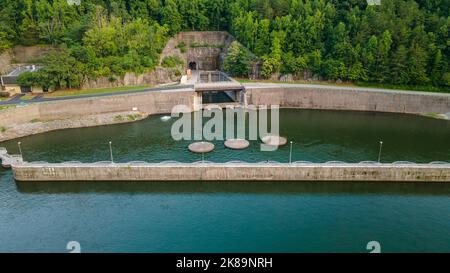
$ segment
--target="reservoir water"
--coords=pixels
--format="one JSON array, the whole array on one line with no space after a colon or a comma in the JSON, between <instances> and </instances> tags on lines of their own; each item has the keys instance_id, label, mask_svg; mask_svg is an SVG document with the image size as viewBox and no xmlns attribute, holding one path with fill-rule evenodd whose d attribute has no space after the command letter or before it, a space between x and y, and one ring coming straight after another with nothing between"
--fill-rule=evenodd
<instances>
[{"instance_id":1,"label":"reservoir water","mask_svg":"<svg viewBox=\"0 0 450 273\"><path fill-rule=\"evenodd\" d=\"M0 169L0 252L67 252L66 245L69 241L79 241L83 252L337 252L368 252L365 247L369 241L379 241L382 252L450 252L450 184L296 182L222 182L188 183L184 182L62 183L15 183L11 170ZM390 114L307 110L280 110L280 133L294 143L292 159L316 162L339 161L354 162L378 160L379 140L383 140L382 162L407 161L424 163L434 161L450 161L450 122L415 116ZM152 162L171 160L190 162L201 160L201 156L187 151L188 141L175 141L171 139L170 129L174 119L164 121L157 115L141 121L127 124L50 132L20 139L25 160L57 162L76 160L86 162L109 160L108 141L112 141L115 162L141 160ZM260 152L258 141L252 141L248 150L234 151L226 149L221 141L214 141L217 150L205 156L205 160L220 162L239 160L254 162L270 160L289 162L289 145L272 152ZM17 140L0 143L12 153L17 153Z\"/></svg>"}]
</instances>

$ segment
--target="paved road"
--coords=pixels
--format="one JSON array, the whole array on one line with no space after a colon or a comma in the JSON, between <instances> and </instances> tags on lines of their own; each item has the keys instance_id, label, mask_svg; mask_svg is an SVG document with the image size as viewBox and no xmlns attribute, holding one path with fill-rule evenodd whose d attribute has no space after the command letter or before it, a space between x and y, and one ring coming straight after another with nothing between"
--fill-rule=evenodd
<instances>
[{"instance_id":1,"label":"paved road","mask_svg":"<svg viewBox=\"0 0 450 273\"><path fill-rule=\"evenodd\" d=\"M82 98L101 97L117 95L139 93L148 92L178 90L185 89L190 90L194 89L194 85L191 84L187 85L173 85L137 90L120 91L116 92L108 93L61 97L57 98L45 98L41 94L30 100L19 100L25 94L20 94L7 101L0 102L0 105L9 105L23 103L32 103L52 101L58 101L76 99ZM272 88L276 87L307 88L317 88L335 90L352 90L366 92L385 92L403 94L407 93L412 94L429 95L450 97L450 93L439 93L415 91L372 88L359 87L326 85L310 84L298 84L266 83L245 83L242 85L246 88Z\"/></svg>"},{"instance_id":2,"label":"paved road","mask_svg":"<svg viewBox=\"0 0 450 273\"><path fill-rule=\"evenodd\" d=\"M75 96L70 96L54 98L46 98L42 95L38 95L32 99L28 100L21 100L19 99L26 94L20 94L15 96L9 100L0 102L0 106L3 105L9 105L23 103L34 103L52 101L58 101L75 99L97 97L102 97L115 95L128 94L148 92L163 91L175 90L186 89L194 89L193 85L170 85L172 86L167 86L151 88L146 89L134 90L121 91L109 93L95 94L91 94Z\"/></svg>"},{"instance_id":3,"label":"paved road","mask_svg":"<svg viewBox=\"0 0 450 273\"><path fill-rule=\"evenodd\" d=\"M446 96L450 97L450 93L429 92L421 91L402 90L396 89L389 89L375 88L365 87L343 86L330 85L312 84L301 84L279 83L258 83L244 83L243 85L247 88L274 88L278 87L305 88L317 88L333 90L351 90L367 92L384 92L402 94L406 94L404 93L411 94L432 95L436 96L437 95Z\"/></svg>"}]
</instances>

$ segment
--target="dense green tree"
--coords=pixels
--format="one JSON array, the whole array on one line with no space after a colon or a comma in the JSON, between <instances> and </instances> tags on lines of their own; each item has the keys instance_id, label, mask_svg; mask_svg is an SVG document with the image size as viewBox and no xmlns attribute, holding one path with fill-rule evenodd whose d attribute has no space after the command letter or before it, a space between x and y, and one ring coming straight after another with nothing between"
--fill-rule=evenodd
<instances>
[{"instance_id":1,"label":"dense green tree","mask_svg":"<svg viewBox=\"0 0 450 273\"><path fill-rule=\"evenodd\" d=\"M392 66L391 70L392 76L393 81L398 84L406 84L411 81L410 80L410 75L408 72L408 52L405 46L401 45L400 45L393 56L392 61Z\"/></svg>"},{"instance_id":2,"label":"dense green tree","mask_svg":"<svg viewBox=\"0 0 450 273\"><path fill-rule=\"evenodd\" d=\"M365 0L332 1L318 0L82 0L80 5L69 5L66 0L1 0L0 5L0 52L15 45L51 44L57 47L67 47L70 56L76 59L74 66L81 70L79 74L86 78L105 76L113 78L128 71L140 72L153 68L158 61L160 52L168 38L181 31L196 30L227 30L243 45L263 61L263 77L269 77L274 73L303 74L326 80L368 81L377 83L412 84L443 86L449 84L450 64L450 11L449 0L382 0L382 6L368 6ZM41 80L53 81L54 78L41 76ZM59 85L67 87L68 80L62 80ZM79 79L70 81L74 87Z\"/></svg>"},{"instance_id":3,"label":"dense green tree","mask_svg":"<svg viewBox=\"0 0 450 273\"><path fill-rule=\"evenodd\" d=\"M11 47L11 42L8 40L6 32L0 31L0 53L1 53L7 49Z\"/></svg>"},{"instance_id":4,"label":"dense green tree","mask_svg":"<svg viewBox=\"0 0 450 273\"><path fill-rule=\"evenodd\" d=\"M228 73L233 76L237 76L246 77L249 75L249 71L250 67L249 67L252 57L249 51L237 42L236 41L231 44L228 54L224 60L224 70Z\"/></svg>"},{"instance_id":5,"label":"dense green tree","mask_svg":"<svg viewBox=\"0 0 450 273\"><path fill-rule=\"evenodd\" d=\"M257 56L262 56L268 54L270 50L270 21L267 19L262 19L264 20L260 20L257 26L256 34L256 38L254 52Z\"/></svg>"},{"instance_id":6,"label":"dense green tree","mask_svg":"<svg viewBox=\"0 0 450 273\"><path fill-rule=\"evenodd\" d=\"M436 85L444 85L445 83L444 78L444 74L447 72L448 68L448 64L446 60L443 57L441 50L438 49L434 57L431 74L431 78L432 82Z\"/></svg>"},{"instance_id":7,"label":"dense green tree","mask_svg":"<svg viewBox=\"0 0 450 273\"><path fill-rule=\"evenodd\" d=\"M161 10L161 20L162 24L166 25L170 30L170 35L174 35L181 31L182 27L183 19L179 12L178 11L176 3L174 0L166 0L164 5L162 9Z\"/></svg>"}]
</instances>

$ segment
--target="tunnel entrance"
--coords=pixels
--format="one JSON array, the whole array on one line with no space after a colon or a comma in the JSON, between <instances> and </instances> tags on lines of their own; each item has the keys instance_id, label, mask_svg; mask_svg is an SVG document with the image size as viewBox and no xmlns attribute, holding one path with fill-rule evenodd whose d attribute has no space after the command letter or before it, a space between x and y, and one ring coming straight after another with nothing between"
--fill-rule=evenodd
<instances>
[{"instance_id":1,"label":"tunnel entrance","mask_svg":"<svg viewBox=\"0 0 450 273\"><path fill-rule=\"evenodd\" d=\"M188 66L190 70L197 70L197 63L195 62L189 62L189 65Z\"/></svg>"}]
</instances>

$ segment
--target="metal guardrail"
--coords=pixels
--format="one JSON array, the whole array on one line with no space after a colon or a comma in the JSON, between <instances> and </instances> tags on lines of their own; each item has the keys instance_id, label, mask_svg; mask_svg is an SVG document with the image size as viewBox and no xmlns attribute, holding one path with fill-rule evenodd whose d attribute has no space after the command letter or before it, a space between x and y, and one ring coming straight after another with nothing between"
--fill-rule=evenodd
<instances>
[{"instance_id":1,"label":"metal guardrail","mask_svg":"<svg viewBox=\"0 0 450 273\"><path fill-rule=\"evenodd\" d=\"M6 149L0 146L0 158L4 167L9 167L14 164L15 165L34 166L32 165L45 167L46 166L72 166L74 165L85 166L89 165L94 166L108 166L113 165L122 166L130 166L134 165L138 166L147 165L151 166L196 165L218 165L218 164L226 166L237 165L249 165L286 166L286 165L291 166L327 166L331 165L340 166L344 165L373 166L409 166L413 165L422 166L428 166L432 167L436 166L443 167L450 167L450 162L442 161L434 161L427 163L418 163L407 161L397 161L390 163L382 163L374 161L364 161L353 163L338 161L329 161L324 163L320 163L307 161L294 161L290 163L271 160L256 162L248 162L240 160L234 160L226 162L214 162L205 160L192 162L181 162L174 160L170 160L158 162L136 161L125 162L121 163L109 161L102 161L86 163L78 161L68 161L57 163L51 163L44 161L37 161L29 162L23 161L21 155L9 155Z\"/></svg>"},{"instance_id":2,"label":"metal guardrail","mask_svg":"<svg viewBox=\"0 0 450 273\"><path fill-rule=\"evenodd\" d=\"M296 161L291 163L285 162L271 161L249 162L241 161L215 162L204 160L205 161L185 162L173 161L151 162L141 161L119 162L104 161L92 162L69 161L57 163L51 163L43 161L24 162L19 165L30 166L34 165L45 166L67 166L74 165L85 166L89 165L96 166L106 166L115 165L120 166L145 165L154 166L195 165L222 165L226 166L239 165L257 165L280 166L284 166L288 165L295 166L301 165L306 166L328 166L333 165L337 166L354 165L365 166L369 165L374 166L409 166L413 165L422 166L435 166L450 167L450 162L443 162L417 163L405 161L399 161L391 163L381 163L373 161L365 161L353 163L338 161L330 161L323 163L304 161Z\"/></svg>"}]
</instances>

